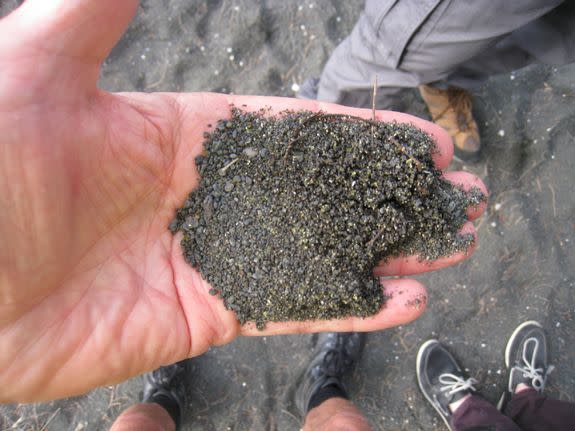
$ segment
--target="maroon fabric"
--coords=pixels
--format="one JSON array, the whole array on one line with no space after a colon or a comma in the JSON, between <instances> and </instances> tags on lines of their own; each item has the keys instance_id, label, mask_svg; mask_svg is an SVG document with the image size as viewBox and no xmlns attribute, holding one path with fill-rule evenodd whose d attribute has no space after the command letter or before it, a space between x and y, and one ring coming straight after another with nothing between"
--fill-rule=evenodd
<instances>
[{"instance_id":1,"label":"maroon fabric","mask_svg":"<svg viewBox=\"0 0 575 431\"><path fill-rule=\"evenodd\" d=\"M492 431L522 431L511 419L500 412L491 404L480 396L473 395L462 403L453 415L451 421L452 428L456 431Z\"/></svg>"},{"instance_id":2,"label":"maroon fabric","mask_svg":"<svg viewBox=\"0 0 575 431\"><path fill-rule=\"evenodd\" d=\"M477 395L473 395L463 403L452 416L451 423L454 431L575 431L575 404L548 398L532 389L513 395L503 414L487 401Z\"/></svg>"},{"instance_id":3,"label":"maroon fabric","mask_svg":"<svg viewBox=\"0 0 575 431\"><path fill-rule=\"evenodd\" d=\"M509 416L524 431L571 431L575 430L575 404L550 398L538 393L534 389L529 389L514 395L505 410L505 415Z\"/></svg>"}]
</instances>

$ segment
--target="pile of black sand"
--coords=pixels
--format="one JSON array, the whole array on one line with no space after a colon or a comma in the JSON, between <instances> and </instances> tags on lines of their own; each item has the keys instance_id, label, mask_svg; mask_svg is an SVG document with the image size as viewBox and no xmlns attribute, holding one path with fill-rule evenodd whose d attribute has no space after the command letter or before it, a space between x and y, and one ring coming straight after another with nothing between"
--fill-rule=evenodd
<instances>
[{"instance_id":1,"label":"pile of black sand","mask_svg":"<svg viewBox=\"0 0 575 431\"><path fill-rule=\"evenodd\" d=\"M221 296L226 307L235 311L240 322L255 321L260 329L268 321L322 319L372 315L380 309L384 300L380 286L372 271L377 262L390 256L418 254L424 259L433 259L469 248L474 236L457 234L466 220L465 209L485 198L478 189L467 194L441 178L441 172L433 167L432 156L435 146L431 138L419 129L403 124L374 122L349 116L322 113L286 111L275 117L268 116L266 112L250 113L234 108L231 119L220 120L213 132L205 135L205 153L195 160L202 179L199 187L190 194L169 228L174 232L181 230L184 235L182 245L185 258L214 287L209 293Z\"/></svg>"}]
</instances>

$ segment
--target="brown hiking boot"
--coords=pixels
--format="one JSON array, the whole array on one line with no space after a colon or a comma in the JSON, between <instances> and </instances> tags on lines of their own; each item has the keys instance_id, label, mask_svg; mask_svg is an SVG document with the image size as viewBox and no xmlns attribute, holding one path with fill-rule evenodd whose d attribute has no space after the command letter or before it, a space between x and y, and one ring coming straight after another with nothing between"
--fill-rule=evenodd
<instances>
[{"instance_id":1,"label":"brown hiking boot","mask_svg":"<svg viewBox=\"0 0 575 431\"><path fill-rule=\"evenodd\" d=\"M456 156L464 162L474 162L479 159L480 149L480 139L478 131L478 127L472 115L472 110L471 95L468 91L454 87L450 87L446 90L439 89L431 86L424 85L419 87L420 93L430 112L433 122L441 126L448 131L453 140Z\"/></svg>"}]
</instances>

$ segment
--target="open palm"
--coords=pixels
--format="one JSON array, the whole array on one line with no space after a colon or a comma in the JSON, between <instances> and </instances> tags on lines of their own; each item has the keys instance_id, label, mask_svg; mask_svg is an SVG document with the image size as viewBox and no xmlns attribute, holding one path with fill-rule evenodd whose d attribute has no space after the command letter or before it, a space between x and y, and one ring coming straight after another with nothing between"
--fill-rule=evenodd
<instances>
[{"instance_id":1,"label":"open palm","mask_svg":"<svg viewBox=\"0 0 575 431\"><path fill-rule=\"evenodd\" d=\"M369 112L332 105L288 99L204 94L109 94L96 88L100 65L138 7L136 0L29 0L0 24L0 239L0 401L47 399L79 393L101 384L117 382L150 369L204 352L210 346L226 343L240 334L260 334L253 325L240 326L231 312L225 310L220 300L209 295L209 285L182 259L178 237L173 237L166 227L198 178L193 160L202 150L203 132L220 118L230 116L230 104L245 105L248 110L270 105L275 111L301 108L368 116ZM411 321L424 310L425 288L413 280L392 279L382 282L391 297L383 311L371 318L320 322L273 323L261 334L317 331L376 330ZM376 270L377 275L402 275L443 267L467 257L463 253L428 265L411 258L397 259ZM435 125L401 114L383 111L378 118L412 122L433 134L441 147L435 162L441 168L448 166L452 151L449 137ZM479 180L461 172L450 177L466 187L474 184L484 188ZM471 219L481 214L482 207L469 212Z\"/></svg>"}]
</instances>

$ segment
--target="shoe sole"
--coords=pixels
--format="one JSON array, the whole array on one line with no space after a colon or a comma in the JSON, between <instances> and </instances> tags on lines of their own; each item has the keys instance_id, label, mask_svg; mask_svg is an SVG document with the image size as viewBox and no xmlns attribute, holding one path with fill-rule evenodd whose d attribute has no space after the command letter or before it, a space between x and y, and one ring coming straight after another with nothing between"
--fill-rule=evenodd
<instances>
[{"instance_id":1,"label":"shoe sole","mask_svg":"<svg viewBox=\"0 0 575 431\"><path fill-rule=\"evenodd\" d=\"M531 320L533 321L527 321L518 326L514 331L510 337L506 346L505 353L505 364L508 369L511 362L510 356L510 352L511 346L515 340L516 336L521 330L527 326L532 325L536 326L542 329L542 325L539 322Z\"/></svg>"},{"instance_id":2,"label":"shoe sole","mask_svg":"<svg viewBox=\"0 0 575 431\"><path fill-rule=\"evenodd\" d=\"M416 363L416 372L417 376L418 384L422 393L431 405L437 412L442 419L449 430L453 431L453 429L444 415L442 411L438 409L433 401L429 398L427 394L424 390L421 384L420 367L422 356L423 351L427 348L428 345L435 344L439 344L438 340L432 339L424 343L420 348L418 352Z\"/></svg>"},{"instance_id":3,"label":"shoe sole","mask_svg":"<svg viewBox=\"0 0 575 431\"><path fill-rule=\"evenodd\" d=\"M510 354L511 347L515 341L516 338L519 332L527 326L532 325L543 329L542 325L538 321L530 320L532 321L527 321L518 326L513 332L509 338L506 346L505 353L505 363L508 373L509 373L509 369L511 361ZM502 410L506 394L508 393L506 389L501 396L497 404L497 408L500 412ZM508 378L509 380L509 374Z\"/></svg>"}]
</instances>

